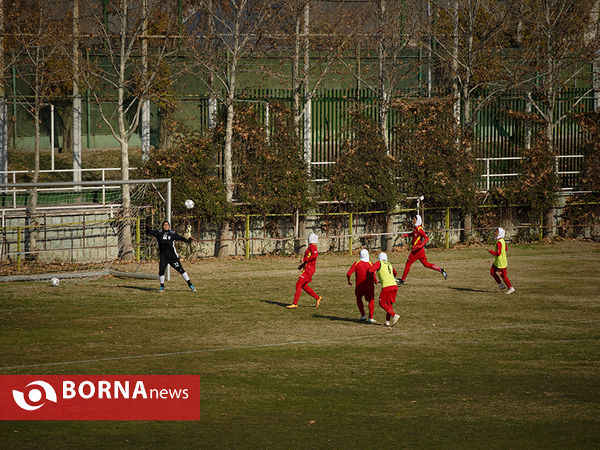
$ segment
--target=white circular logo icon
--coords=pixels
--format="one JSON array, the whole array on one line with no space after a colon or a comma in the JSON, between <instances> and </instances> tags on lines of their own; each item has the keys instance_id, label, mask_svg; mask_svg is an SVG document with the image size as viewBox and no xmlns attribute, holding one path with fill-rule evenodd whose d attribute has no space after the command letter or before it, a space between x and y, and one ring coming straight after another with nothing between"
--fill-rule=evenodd
<instances>
[{"instance_id":1,"label":"white circular logo icon","mask_svg":"<svg viewBox=\"0 0 600 450\"><path fill-rule=\"evenodd\" d=\"M45 381L37 380L28 384L26 387L33 386L37 386L41 388L41 390L37 388L33 388L28 392L26 397L23 392L15 390L12 391L15 402L21 408L28 411L33 411L42 407L47 402L45 400L57 403L57 396L53 387ZM44 402L40 404L36 404L42 401Z\"/></svg>"}]
</instances>

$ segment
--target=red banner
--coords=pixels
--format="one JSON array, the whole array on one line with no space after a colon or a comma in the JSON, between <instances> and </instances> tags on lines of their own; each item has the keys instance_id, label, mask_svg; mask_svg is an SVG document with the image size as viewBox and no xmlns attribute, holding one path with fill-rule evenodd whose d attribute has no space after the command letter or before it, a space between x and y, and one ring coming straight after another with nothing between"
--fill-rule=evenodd
<instances>
[{"instance_id":1,"label":"red banner","mask_svg":"<svg viewBox=\"0 0 600 450\"><path fill-rule=\"evenodd\" d=\"M108 376L96 375L0 375L0 420L200 420L200 375L112 375Z\"/></svg>"}]
</instances>

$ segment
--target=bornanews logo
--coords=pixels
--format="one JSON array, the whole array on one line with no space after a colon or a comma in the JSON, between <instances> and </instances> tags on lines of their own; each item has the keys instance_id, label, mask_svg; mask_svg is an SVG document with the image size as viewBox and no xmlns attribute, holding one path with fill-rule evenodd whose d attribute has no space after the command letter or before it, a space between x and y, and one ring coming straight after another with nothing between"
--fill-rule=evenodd
<instances>
[{"instance_id":1,"label":"bornanews logo","mask_svg":"<svg viewBox=\"0 0 600 450\"><path fill-rule=\"evenodd\" d=\"M194 375L83 376L55 375L0 375L0 420L200 420L200 376Z\"/></svg>"}]
</instances>

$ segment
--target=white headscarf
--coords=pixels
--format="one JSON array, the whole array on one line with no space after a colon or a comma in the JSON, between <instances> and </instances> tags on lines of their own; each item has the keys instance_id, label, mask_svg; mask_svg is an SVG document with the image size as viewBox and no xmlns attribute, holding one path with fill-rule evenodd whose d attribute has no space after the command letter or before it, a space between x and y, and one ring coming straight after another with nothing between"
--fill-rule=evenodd
<instances>
[{"instance_id":1,"label":"white headscarf","mask_svg":"<svg viewBox=\"0 0 600 450\"><path fill-rule=\"evenodd\" d=\"M379 255L379 261L386 261L388 260L387 255L385 252L381 252Z\"/></svg>"},{"instance_id":2,"label":"white headscarf","mask_svg":"<svg viewBox=\"0 0 600 450\"><path fill-rule=\"evenodd\" d=\"M360 261L367 262L369 262L369 254L368 250L364 249L361 249L360 252Z\"/></svg>"},{"instance_id":3,"label":"white headscarf","mask_svg":"<svg viewBox=\"0 0 600 450\"><path fill-rule=\"evenodd\" d=\"M317 244L318 242L318 237L316 234L312 233L308 236L308 240L309 244Z\"/></svg>"},{"instance_id":4,"label":"white headscarf","mask_svg":"<svg viewBox=\"0 0 600 450\"><path fill-rule=\"evenodd\" d=\"M497 240L501 239L505 237L505 230L503 228L499 227L498 226L498 231Z\"/></svg>"},{"instance_id":5,"label":"white headscarf","mask_svg":"<svg viewBox=\"0 0 600 450\"><path fill-rule=\"evenodd\" d=\"M416 221L414 226L417 227L421 225L422 225L422 218L418 213L416 216L415 214Z\"/></svg>"}]
</instances>

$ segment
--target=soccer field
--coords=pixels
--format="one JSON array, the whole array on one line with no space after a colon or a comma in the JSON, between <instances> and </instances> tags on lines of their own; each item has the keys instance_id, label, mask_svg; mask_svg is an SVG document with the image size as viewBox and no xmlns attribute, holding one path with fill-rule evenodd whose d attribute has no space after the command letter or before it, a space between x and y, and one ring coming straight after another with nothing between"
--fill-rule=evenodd
<instances>
[{"instance_id":1,"label":"soccer field","mask_svg":"<svg viewBox=\"0 0 600 450\"><path fill-rule=\"evenodd\" d=\"M296 311L283 308L292 300L299 258L275 257L225 261L211 260L184 264L199 292L193 294L175 271L164 295L156 293L157 282L110 278L87 281L64 281L54 289L46 283L13 283L0 285L0 374L201 374L201 418L200 422L0 422L2 448L107 447L226 447L345 448L422 447L451 448L598 447L600 434L600 244L568 242L544 246L509 246L509 276L517 291L511 296L497 294L488 270L493 259L483 247L428 252L429 260L448 270L448 280L416 263L400 291L394 308L402 317L393 329L383 328L384 311L376 305L377 326L360 323L352 287L346 284L345 273L356 257L337 254L320 255L312 287L325 298L320 308L314 309L314 300L304 293ZM408 253L390 254L390 261L400 273ZM156 264L146 267L152 273Z\"/></svg>"}]
</instances>

